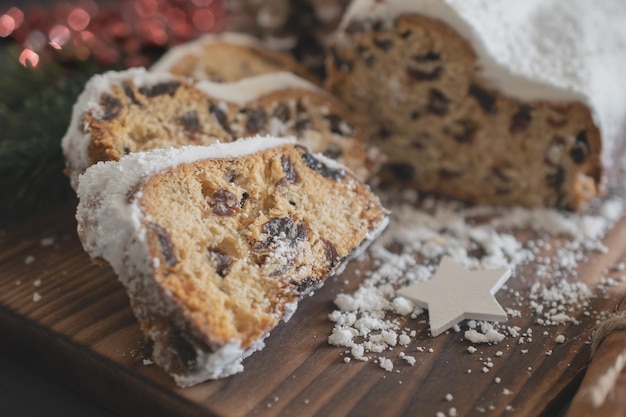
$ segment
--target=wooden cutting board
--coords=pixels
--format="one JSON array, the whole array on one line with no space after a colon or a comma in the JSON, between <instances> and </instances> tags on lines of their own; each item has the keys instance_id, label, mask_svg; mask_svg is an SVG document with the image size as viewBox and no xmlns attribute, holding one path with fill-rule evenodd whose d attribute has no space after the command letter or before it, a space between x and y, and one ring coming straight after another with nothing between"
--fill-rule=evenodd
<instances>
[{"instance_id":1,"label":"wooden cutting board","mask_svg":"<svg viewBox=\"0 0 626 417\"><path fill-rule=\"evenodd\" d=\"M369 265L367 260L352 263L340 277L331 280L312 297L303 300L297 312L288 323L280 325L268 339L266 348L246 359L244 372L223 380L209 382L181 390L157 366L143 364L150 354L131 311L124 291L110 268L91 265L77 238L74 211L76 202L72 201L2 233L0 239L0 347L4 355L28 364L77 390L123 416L145 415L214 416L435 416L438 411L450 416L453 406L458 416L485 416L508 415L523 416L554 415L563 410L576 389L589 358L589 339L596 324L596 317L578 314L578 326L570 323L548 328L535 325L535 313L520 305L522 316L510 319L511 325L534 329L532 344L519 344L511 337L497 345L475 345L479 351L469 355L462 333L451 332L435 338L429 337L424 316L407 324L417 330L418 336L405 350L418 360L414 367L398 360L392 373L370 363L355 361L344 363L341 348L328 345L327 338L333 326L327 315L334 310L333 299L339 291L351 292L356 289ZM598 284L603 273L626 256L626 221L621 221L606 239L607 253L593 255L579 267L578 276L593 290ZM514 305L513 292L527 293L534 280L525 278L533 269L529 264L507 283L511 291L498 293L497 298L505 307ZM592 309L612 311L624 296L624 285L609 288L601 296L590 299ZM492 358L493 367L486 373L482 371L486 358ZM565 334L566 344L555 344L556 334ZM449 401L444 398L448 392L454 397ZM35 291L42 298L34 300Z\"/></svg>"}]
</instances>

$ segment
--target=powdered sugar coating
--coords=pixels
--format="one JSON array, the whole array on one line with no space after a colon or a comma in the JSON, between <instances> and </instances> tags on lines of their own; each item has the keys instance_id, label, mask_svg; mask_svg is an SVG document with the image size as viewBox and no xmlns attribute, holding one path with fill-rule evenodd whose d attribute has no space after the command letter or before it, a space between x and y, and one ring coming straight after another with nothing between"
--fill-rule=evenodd
<instances>
[{"instance_id":1,"label":"powdered sugar coating","mask_svg":"<svg viewBox=\"0 0 626 417\"><path fill-rule=\"evenodd\" d=\"M597 2L582 0L563 1L557 0L532 0L521 2L509 2L485 0L354 0L346 12L340 28L345 29L351 22L366 19L391 20L403 14L419 14L443 21L469 41L477 55L480 75L504 94L521 100L580 101L588 105L603 136L603 158L608 167L613 160L612 155L626 136L626 80L621 73L626 66L626 3L620 0ZM341 33L338 42L347 40Z\"/></svg>"},{"instance_id":2,"label":"powdered sugar coating","mask_svg":"<svg viewBox=\"0 0 626 417\"><path fill-rule=\"evenodd\" d=\"M283 71L269 73L248 77L238 81L229 83L222 83L205 80L200 81L195 85L205 93L217 99L238 104L245 104L269 93L280 90L286 90L291 89L312 91L319 93L326 94L326 92L315 85L289 72Z\"/></svg>"}]
</instances>

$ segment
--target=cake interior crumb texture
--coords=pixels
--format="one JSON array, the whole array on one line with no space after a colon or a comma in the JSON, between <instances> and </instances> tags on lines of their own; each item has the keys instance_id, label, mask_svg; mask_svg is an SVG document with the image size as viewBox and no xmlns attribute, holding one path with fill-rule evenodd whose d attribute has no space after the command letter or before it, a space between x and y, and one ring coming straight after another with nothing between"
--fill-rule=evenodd
<instances>
[{"instance_id":1,"label":"cake interior crumb texture","mask_svg":"<svg viewBox=\"0 0 626 417\"><path fill-rule=\"evenodd\" d=\"M361 119L371 139L390 158L383 174L388 181L399 181L423 191L433 192L475 203L556 207L581 211L592 198L604 192L602 149L607 143L601 143L600 132L590 108L582 100L560 101L536 99L524 100L507 95L481 76L481 62L469 41L443 21L408 12L391 19L374 19L364 15L355 17L346 24L329 57L327 88L345 102Z\"/></svg>"},{"instance_id":2,"label":"cake interior crumb texture","mask_svg":"<svg viewBox=\"0 0 626 417\"><path fill-rule=\"evenodd\" d=\"M121 243L123 265L113 266L128 290L135 313L148 337L154 341L154 361L176 376L178 384L187 385L209 378L221 377L243 369L227 365L238 364L243 357L262 346L262 341L281 318L288 319L299 299L322 284L364 241L368 241L383 222L385 215L379 201L366 186L340 165L315 157L300 145L286 145L241 157L205 159L157 172L141 181L127 193L120 192L118 197L142 213L136 231L123 242L99 242L95 244L110 248ZM86 212L95 210L92 205L109 204L98 200L112 197L99 195L81 201L79 226L84 244L98 238L87 234L96 232ZM97 177L96 172L110 162L90 168L85 176L90 183ZM119 219L95 219L117 227L130 226L106 222L123 221L123 216ZM137 238L144 241L145 249L136 251ZM147 154L135 154L131 156L138 160ZM81 182L81 191L89 184Z\"/></svg>"}]
</instances>

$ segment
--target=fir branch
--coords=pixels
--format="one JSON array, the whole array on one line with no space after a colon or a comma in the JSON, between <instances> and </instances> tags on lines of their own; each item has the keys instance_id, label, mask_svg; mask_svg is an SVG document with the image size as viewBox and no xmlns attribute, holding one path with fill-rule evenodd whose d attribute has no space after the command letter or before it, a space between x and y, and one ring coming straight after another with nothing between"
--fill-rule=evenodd
<instances>
[{"instance_id":1,"label":"fir branch","mask_svg":"<svg viewBox=\"0 0 626 417\"><path fill-rule=\"evenodd\" d=\"M39 210L47 208L71 196L73 192L69 186L69 182L63 173L64 163L60 142L69 125L73 105L85 82L98 68L91 63L81 64L71 69L64 68L57 63L46 63L44 68L25 68L18 63L16 50L5 50L0 57L0 73L8 75L0 78L0 227L5 227L25 218Z\"/></svg>"}]
</instances>

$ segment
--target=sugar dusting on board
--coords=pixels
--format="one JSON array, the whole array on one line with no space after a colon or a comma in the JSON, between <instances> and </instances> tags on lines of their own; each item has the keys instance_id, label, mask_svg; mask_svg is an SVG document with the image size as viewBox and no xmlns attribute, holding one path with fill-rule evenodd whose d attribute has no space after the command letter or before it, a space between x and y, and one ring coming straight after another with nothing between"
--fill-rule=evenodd
<instances>
[{"instance_id":1,"label":"sugar dusting on board","mask_svg":"<svg viewBox=\"0 0 626 417\"><path fill-rule=\"evenodd\" d=\"M589 301L592 297L601 296L602 290L624 282L622 263L606 273L593 292L584 283L577 281L577 266L592 253L605 253L607 249L602 241L606 233L622 216L625 206L623 199L612 193L581 215L548 209L469 207L460 203L420 197L413 191L401 191L401 197L387 198L386 206L392 210L390 226L368 250L372 266L355 292L338 294L335 299L336 310L328 316L335 326L328 338L329 344L343 347L344 362L369 361L387 371L399 372L402 367L416 365L416 356L433 352L427 327L415 325L427 322L426 313L406 299L396 295L396 290L414 283L430 280L443 256L448 256L469 269L506 267L514 271L510 280L523 280L527 291L515 290L506 284L497 295L510 320L504 323L468 320L453 328L470 353L476 352L485 343L503 345L503 350L512 345L532 343L535 338L552 336L552 345L546 347L546 355L550 355L554 346L567 342L557 326L577 323L576 317L582 314L601 320L606 313L592 310ZM534 328L521 328L515 325L515 318L521 317L523 310L534 314ZM488 373L497 358L480 358L477 371ZM610 271L619 278L608 277Z\"/></svg>"}]
</instances>

